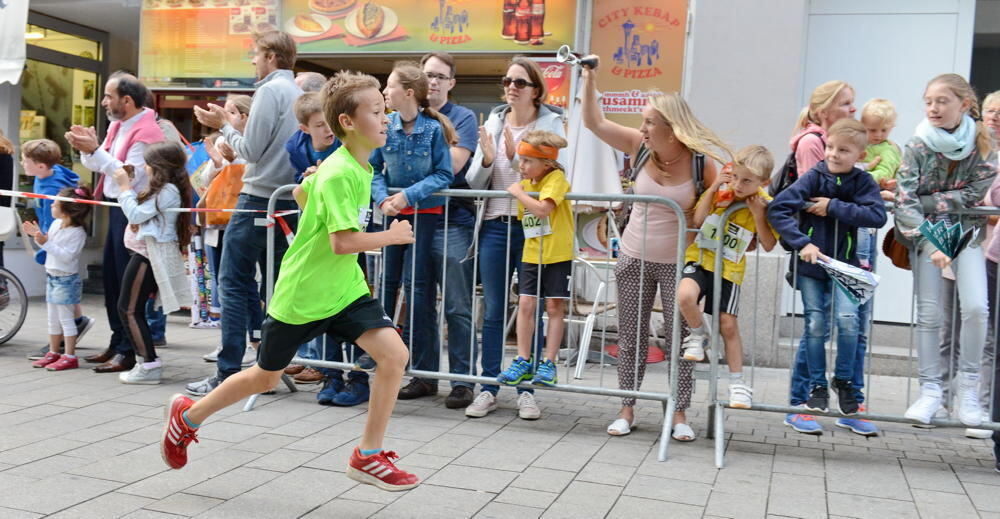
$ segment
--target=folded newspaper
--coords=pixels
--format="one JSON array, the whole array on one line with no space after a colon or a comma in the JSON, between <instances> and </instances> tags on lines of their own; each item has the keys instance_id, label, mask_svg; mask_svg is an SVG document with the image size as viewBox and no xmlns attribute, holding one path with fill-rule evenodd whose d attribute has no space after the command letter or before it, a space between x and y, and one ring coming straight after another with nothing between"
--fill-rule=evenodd
<instances>
[{"instance_id":1,"label":"folded newspaper","mask_svg":"<svg viewBox=\"0 0 1000 519\"><path fill-rule=\"evenodd\" d=\"M862 305L872 298L881 278L873 273L855 266L837 260L820 258L817 262L846 294L851 301L858 305Z\"/></svg>"},{"instance_id":2,"label":"folded newspaper","mask_svg":"<svg viewBox=\"0 0 1000 519\"><path fill-rule=\"evenodd\" d=\"M932 223L926 219L918 229L923 236L940 251L952 259L955 259L960 252L978 235L979 228L975 227L968 229L963 229L960 222L949 226L946 222L941 221Z\"/></svg>"}]
</instances>

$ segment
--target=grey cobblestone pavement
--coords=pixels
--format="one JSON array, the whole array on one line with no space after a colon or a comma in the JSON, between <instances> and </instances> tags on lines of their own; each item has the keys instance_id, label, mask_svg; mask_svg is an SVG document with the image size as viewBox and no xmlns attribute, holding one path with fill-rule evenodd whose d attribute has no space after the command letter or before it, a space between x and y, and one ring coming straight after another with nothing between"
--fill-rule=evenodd
<instances>
[{"instance_id":1,"label":"grey cobblestone pavement","mask_svg":"<svg viewBox=\"0 0 1000 519\"><path fill-rule=\"evenodd\" d=\"M340 408L316 405L317 386L301 386L303 392L263 396L251 413L234 406L211 418L190 450L191 462L181 471L167 470L158 453L164 401L187 382L209 375L215 367L200 358L217 344L219 331L188 329L186 317L170 316L162 386L125 386L113 375L99 375L85 369L56 373L31 368L25 356L46 341L44 305L33 301L27 323L18 336L0 348L0 518L44 517L127 518L235 517L239 518L462 517L501 518L676 517L1000 517L1000 476L994 472L991 441L966 439L958 429L919 430L904 424L879 424L884 433L869 440L833 426L833 418L819 419L827 431L820 437L798 434L781 424L782 415L744 412L727 413L727 469L714 469L712 442L705 439L707 383L700 381L689 418L700 438L691 444L672 443L670 461L657 462L659 404L639 401L640 427L627 437L611 438L604 431L619 407L616 399L539 391L543 419L529 423L516 418L514 391L502 390L500 410L483 419L466 419L461 411L444 408L445 383L437 398L398 403L385 445L401 455L400 465L421 475L424 484L408 492L386 493L345 478L346 460L363 427L366 407ZM906 380L874 376L871 411L899 413L905 408ZM755 400L781 404L787 389L787 372L761 369L755 373ZM109 335L99 298L87 297L85 310L100 321L81 344L83 356L101 350ZM663 389L664 363L652 366L644 389ZM584 384L598 384L601 370L589 366ZM602 382L611 387L615 380L613 369L605 369Z\"/></svg>"}]
</instances>

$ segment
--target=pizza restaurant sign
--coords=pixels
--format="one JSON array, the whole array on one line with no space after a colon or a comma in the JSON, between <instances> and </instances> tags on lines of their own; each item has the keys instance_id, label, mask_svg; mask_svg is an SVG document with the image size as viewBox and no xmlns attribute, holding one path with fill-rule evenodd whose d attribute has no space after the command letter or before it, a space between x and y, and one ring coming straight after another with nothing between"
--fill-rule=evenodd
<instances>
[{"instance_id":1,"label":"pizza restaurant sign","mask_svg":"<svg viewBox=\"0 0 1000 519\"><path fill-rule=\"evenodd\" d=\"M602 101L605 112L611 114L629 114L640 113L650 92L655 89L667 91L680 89L683 59L687 4L686 0L595 0L591 47L602 59L602 65L599 69L599 84L605 91Z\"/></svg>"}]
</instances>

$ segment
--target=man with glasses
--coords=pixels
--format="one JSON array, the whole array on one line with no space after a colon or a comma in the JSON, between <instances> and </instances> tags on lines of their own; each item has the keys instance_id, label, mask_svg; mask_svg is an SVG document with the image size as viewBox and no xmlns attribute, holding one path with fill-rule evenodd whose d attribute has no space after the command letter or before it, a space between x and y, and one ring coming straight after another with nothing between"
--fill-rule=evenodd
<instances>
[{"instance_id":1,"label":"man with glasses","mask_svg":"<svg viewBox=\"0 0 1000 519\"><path fill-rule=\"evenodd\" d=\"M471 365L473 338L471 314L472 301L473 265L471 261L462 262L472 241L475 222L475 209L471 198L452 198L449 203L447 221L442 218L434 238L432 252L432 263L438 283L444 291L444 311L448 326L449 369L451 373L472 374ZM421 65L429 80L428 99L431 107L449 118L459 137L459 142L450 149L455 176L450 189L469 189L465 177L471 157L477 146L478 130L475 114L470 110L449 101L449 93L455 86L455 62L451 55L443 52L433 52L422 56ZM463 409L473 401L473 385L465 382L452 382L452 389L445 401L446 408ZM433 394L435 389L415 377L410 384L400 390L399 399L410 399Z\"/></svg>"}]
</instances>

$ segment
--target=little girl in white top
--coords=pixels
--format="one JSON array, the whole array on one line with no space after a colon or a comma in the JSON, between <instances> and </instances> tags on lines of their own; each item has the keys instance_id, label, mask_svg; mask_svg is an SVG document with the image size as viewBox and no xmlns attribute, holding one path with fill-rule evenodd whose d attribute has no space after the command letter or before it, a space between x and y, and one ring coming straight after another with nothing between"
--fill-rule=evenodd
<instances>
[{"instance_id":1,"label":"little girl in white top","mask_svg":"<svg viewBox=\"0 0 1000 519\"><path fill-rule=\"evenodd\" d=\"M74 307L82 301L82 282L79 272L79 261L87 236L85 229L86 220L91 210L91 204L55 201L50 209L54 220L47 233L42 233L36 221L22 223L22 232L33 237L35 241L47 254L45 264L47 281L46 296L50 345L50 351L42 358L32 363L33 367L57 371L79 368L75 349L78 332L74 317ZM93 199L90 190L85 187L66 187L57 196L70 198ZM60 342L65 342L65 354L59 354Z\"/></svg>"}]
</instances>

